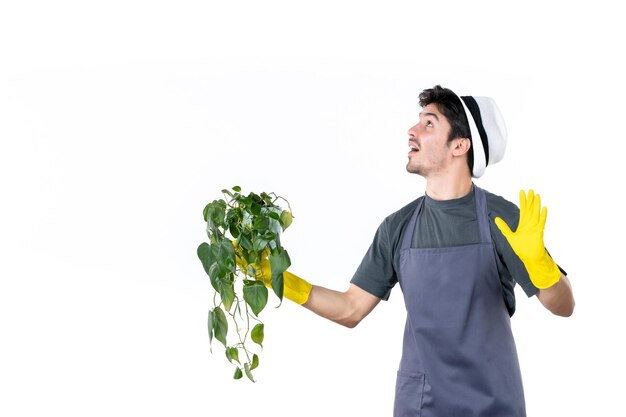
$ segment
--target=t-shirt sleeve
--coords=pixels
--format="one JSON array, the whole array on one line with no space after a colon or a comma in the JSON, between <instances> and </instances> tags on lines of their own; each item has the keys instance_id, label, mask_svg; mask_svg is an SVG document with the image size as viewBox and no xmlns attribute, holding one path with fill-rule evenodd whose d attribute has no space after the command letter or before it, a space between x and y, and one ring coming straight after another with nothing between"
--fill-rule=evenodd
<instances>
[{"instance_id":1,"label":"t-shirt sleeve","mask_svg":"<svg viewBox=\"0 0 626 417\"><path fill-rule=\"evenodd\" d=\"M351 280L351 282L367 292L384 300L388 300L391 290L397 282L397 276L393 264L393 260L392 245L389 239L389 227L386 219L380 225L369 248Z\"/></svg>"}]
</instances>

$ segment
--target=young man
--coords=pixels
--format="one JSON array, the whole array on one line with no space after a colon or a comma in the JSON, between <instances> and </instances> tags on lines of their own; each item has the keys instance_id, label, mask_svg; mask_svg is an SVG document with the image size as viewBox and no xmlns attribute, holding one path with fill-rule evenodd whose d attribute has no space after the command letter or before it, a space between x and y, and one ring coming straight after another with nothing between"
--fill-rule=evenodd
<instances>
[{"instance_id":1,"label":"young man","mask_svg":"<svg viewBox=\"0 0 626 417\"><path fill-rule=\"evenodd\" d=\"M515 310L514 284L519 284L528 296L536 295L543 305L554 314L567 317L573 313L574 301L569 280L548 254L542 241L547 209L542 210L539 195L520 192L520 209L513 204L474 185L471 177L480 177L488 166L502 159L506 142L506 130L500 113L493 100L486 97L459 97L451 90L436 86L420 93L421 110L418 123L409 129L407 171L424 177L427 181L425 195L386 218L380 226L347 291L341 292L313 285L289 272L284 273L285 296L326 318L353 328L399 283L403 293L407 310L402 356L397 377L394 417L431 416L525 416L524 393L510 319ZM266 261L264 275L270 275Z\"/></svg>"}]
</instances>

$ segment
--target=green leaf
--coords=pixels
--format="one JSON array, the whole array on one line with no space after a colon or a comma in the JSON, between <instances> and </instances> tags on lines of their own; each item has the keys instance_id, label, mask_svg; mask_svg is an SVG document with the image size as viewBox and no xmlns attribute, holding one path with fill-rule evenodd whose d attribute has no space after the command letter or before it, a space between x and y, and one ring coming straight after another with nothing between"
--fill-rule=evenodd
<instances>
[{"instance_id":1,"label":"green leaf","mask_svg":"<svg viewBox=\"0 0 626 417\"><path fill-rule=\"evenodd\" d=\"M252 370L258 367L259 363L259 359L257 354L253 354L253 357L250 369Z\"/></svg>"},{"instance_id":2,"label":"green leaf","mask_svg":"<svg viewBox=\"0 0 626 417\"><path fill-rule=\"evenodd\" d=\"M266 230L269 226L270 222L268 217L256 217L253 222L253 228L257 230L262 231Z\"/></svg>"},{"instance_id":3,"label":"green leaf","mask_svg":"<svg viewBox=\"0 0 626 417\"><path fill-rule=\"evenodd\" d=\"M215 247L216 255L216 260L220 262L220 264L224 265L226 260L232 255L234 258L234 252L235 248L231 240L226 237L222 237L211 245Z\"/></svg>"},{"instance_id":4,"label":"green leaf","mask_svg":"<svg viewBox=\"0 0 626 417\"><path fill-rule=\"evenodd\" d=\"M253 382L255 382L255 381L251 372L251 371L250 367L248 363L245 363L244 366L245 373L248 378Z\"/></svg>"},{"instance_id":5,"label":"green leaf","mask_svg":"<svg viewBox=\"0 0 626 417\"><path fill-rule=\"evenodd\" d=\"M292 216L291 212L287 210L285 210L281 212L280 217L281 224L284 230L291 225L293 217Z\"/></svg>"},{"instance_id":6,"label":"green leaf","mask_svg":"<svg viewBox=\"0 0 626 417\"><path fill-rule=\"evenodd\" d=\"M261 238L256 238L253 243L253 245L252 250L258 252L262 252L266 247L268 243L268 240L265 240Z\"/></svg>"},{"instance_id":7,"label":"green leaf","mask_svg":"<svg viewBox=\"0 0 626 417\"><path fill-rule=\"evenodd\" d=\"M250 211L254 216L261 214L262 205L255 201L253 201L250 206Z\"/></svg>"},{"instance_id":8,"label":"green leaf","mask_svg":"<svg viewBox=\"0 0 626 417\"><path fill-rule=\"evenodd\" d=\"M273 202L272 201L272 197L266 193L264 192L263 191L260 195L261 199L264 201L267 206L274 206Z\"/></svg>"},{"instance_id":9,"label":"green leaf","mask_svg":"<svg viewBox=\"0 0 626 417\"><path fill-rule=\"evenodd\" d=\"M234 347L229 347L231 348L227 348L225 352L226 354L227 359L232 363L233 359L234 360L239 363L240 363L238 356L238 349Z\"/></svg>"},{"instance_id":10,"label":"green leaf","mask_svg":"<svg viewBox=\"0 0 626 417\"><path fill-rule=\"evenodd\" d=\"M272 288L277 296L282 300L283 296L284 288L283 273L288 269L291 264L289 256L286 250L278 248L271 253L269 258L272 277Z\"/></svg>"},{"instance_id":11,"label":"green leaf","mask_svg":"<svg viewBox=\"0 0 626 417\"><path fill-rule=\"evenodd\" d=\"M208 222L209 215L209 211L211 207L211 203L208 203L203 210L203 217L206 223L207 220Z\"/></svg>"},{"instance_id":12,"label":"green leaf","mask_svg":"<svg viewBox=\"0 0 626 417\"><path fill-rule=\"evenodd\" d=\"M237 367L234 374L233 378L236 380L241 379L243 375L243 374L242 370L238 367Z\"/></svg>"},{"instance_id":13,"label":"green leaf","mask_svg":"<svg viewBox=\"0 0 626 417\"><path fill-rule=\"evenodd\" d=\"M199 246L197 250L197 254L204 268L206 273L210 275L209 272L210 269L215 260L215 256L214 252L209 244L203 241Z\"/></svg>"},{"instance_id":14,"label":"green leaf","mask_svg":"<svg viewBox=\"0 0 626 417\"><path fill-rule=\"evenodd\" d=\"M249 238L246 234L241 234L238 241L238 244L247 250L253 250L253 246L252 243Z\"/></svg>"},{"instance_id":15,"label":"green leaf","mask_svg":"<svg viewBox=\"0 0 626 417\"><path fill-rule=\"evenodd\" d=\"M226 243L223 241L221 245L203 243L199 246L197 252L200 259L205 270L209 276L211 284L215 291L221 294L222 298L226 298L227 302L235 297L230 296L232 292L232 277L235 271L234 250L225 258L220 248Z\"/></svg>"},{"instance_id":16,"label":"green leaf","mask_svg":"<svg viewBox=\"0 0 626 417\"><path fill-rule=\"evenodd\" d=\"M284 292L284 277L283 273L281 273L277 275L272 277L271 284L272 289L277 297L282 301L283 300Z\"/></svg>"},{"instance_id":17,"label":"green leaf","mask_svg":"<svg viewBox=\"0 0 626 417\"><path fill-rule=\"evenodd\" d=\"M266 306L268 298L268 291L264 284L260 281L254 280L244 280L243 297L246 302L251 308L255 315L259 316L258 315L263 309Z\"/></svg>"},{"instance_id":18,"label":"green leaf","mask_svg":"<svg viewBox=\"0 0 626 417\"><path fill-rule=\"evenodd\" d=\"M217 258L220 265L224 267L227 271L231 272L235 272L236 267L235 252L234 247L232 243L229 239L225 238L221 241Z\"/></svg>"},{"instance_id":19,"label":"green leaf","mask_svg":"<svg viewBox=\"0 0 626 417\"><path fill-rule=\"evenodd\" d=\"M230 310L235 298L235 294L234 285L232 282L222 280L218 280L220 289L219 293L222 301L226 310L227 311L231 311Z\"/></svg>"},{"instance_id":20,"label":"green leaf","mask_svg":"<svg viewBox=\"0 0 626 417\"><path fill-rule=\"evenodd\" d=\"M251 332L251 337L253 341L254 342L258 344L262 347L262 345L264 338L264 325L263 323L259 323L254 326L254 327Z\"/></svg>"},{"instance_id":21,"label":"green leaf","mask_svg":"<svg viewBox=\"0 0 626 417\"><path fill-rule=\"evenodd\" d=\"M213 310L209 310L208 315L208 328L210 345L210 347L213 339L213 338L215 323L215 319Z\"/></svg>"},{"instance_id":22,"label":"green leaf","mask_svg":"<svg viewBox=\"0 0 626 417\"><path fill-rule=\"evenodd\" d=\"M219 292L221 290L220 288L219 281L224 277L227 272L225 268L223 268L216 260L210 267L208 272L211 280L211 283L215 290Z\"/></svg>"},{"instance_id":23,"label":"green leaf","mask_svg":"<svg viewBox=\"0 0 626 417\"><path fill-rule=\"evenodd\" d=\"M272 271L272 276L285 272L291 264L290 258L287 251L284 248L280 247L271 253L269 258L271 271Z\"/></svg>"},{"instance_id":24,"label":"green leaf","mask_svg":"<svg viewBox=\"0 0 626 417\"><path fill-rule=\"evenodd\" d=\"M235 240L236 239L238 238L240 234L240 230L239 225L235 224L231 224L229 227L229 231Z\"/></svg>"},{"instance_id":25,"label":"green leaf","mask_svg":"<svg viewBox=\"0 0 626 417\"><path fill-rule=\"evenodd\" d=\"M237 199L238 203L238 206L244 209L248 208L252 203L252 198L249 196L241 196Z\"/></svg>"},{"instance_id":26,"label":"green leaf","mask_svg":"<svg viewBox=\"0 0 626 417\"><path fill-rule=\"evenodd\" d=\"M239 186L233 186L232 189L233 190L237 192L240 192L241 191L241 187Z\"/></svg>"},{"instance_id":27,"label":"green leaf","mask_svg":"<svg viewBox=\"0 0 626 417\"><path fill-rule=\"evenodd\" d=\"M221 342L225 348L227 345L226 341L226 337L228 330L228 325L225 314L222 309L218 305L213 311L214 315L213 319L214 327L215 338Z\"/></svg>"},{"instance_id":28,"label":"green leaf","mask_svg":"<svg viewBox=\"0 0 626 417\"><path fill-rule=\"evenodd\" d=\"M228 239L224 239L220 244L212 244L202 243L198 248L197 252L205 270L209 275L211 284L215 291L219 293L226 310L229 311L235 298L235 294L233 282L234 280L234 273L236 268L234 250L232 243Z\"/></svg>"},{"instance_id":29,"label":"green leaf","mask_svg":"<svg viewBox=\"0 0 626 417\"><path fill-rule=\"evenodd\" d=\"M262 234L260 236L269 243L269 241L276 239L280 232L280 226L278 222L276 221L272 221L272 223L274 223L278 225L278 232L275 233L269 230L267 230Z\"/></svg>"},{"instance_id":30,"label":"green leaf","mask_svg":"<svg viewBox=\"0 0 626 417\"><path fill-rule=\"evenodd\" d=\"M224 225L225 215L227 205L225 201L221 199L213 201L206 206L203 212L204 218L207 223L208 228L211 229L220 227Z\"/></svg>"},{"instance_id":31,"label":"green leaf","mask_svg":"<svg viewBox=\"0 0 626 417\"><path fill-rule=\"evenodd\" d=\"M243 216L242 211L236 207L235 209L231 209L227 212L226 217L226 223L227 227L233 238L237 239L241 232L241 224Z\"/></svg>"}]
</instances>

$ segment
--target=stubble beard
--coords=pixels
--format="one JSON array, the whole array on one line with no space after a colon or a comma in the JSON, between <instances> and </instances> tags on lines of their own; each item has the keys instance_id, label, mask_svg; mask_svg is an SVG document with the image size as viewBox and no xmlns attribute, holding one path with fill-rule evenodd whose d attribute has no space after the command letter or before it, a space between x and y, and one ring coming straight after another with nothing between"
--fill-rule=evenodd
<instances>
[{"instance_id":1,"label":"stubble beard","mask_svg":"<svg viewBox=\"0 0 626 417\"><path fill-rule=\"evenodd\" d=\"M423 176L424 172L423 167L418 164L412 164L411 161L410 157L409 160L406 166L407 173L408 172L412 174L415 174Z\"/></svg>"}]
</instances>

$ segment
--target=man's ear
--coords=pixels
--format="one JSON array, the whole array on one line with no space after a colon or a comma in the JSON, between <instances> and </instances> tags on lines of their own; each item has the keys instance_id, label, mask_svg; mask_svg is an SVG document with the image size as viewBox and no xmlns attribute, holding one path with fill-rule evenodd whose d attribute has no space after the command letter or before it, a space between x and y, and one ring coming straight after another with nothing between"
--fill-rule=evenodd
<instances>
[{"instance_id":1,"label":"man's ear","mask_svg":"<svg viewBox=\"0 0 626 417\"><path fill-rule=\"evenodd\" d=\"M459 156L465 154L470 150L471 146L471 140L468 138L458 137L460 138L455 138L453 141L453 153L455 156Z\"/></svg>"}]
</instances>

